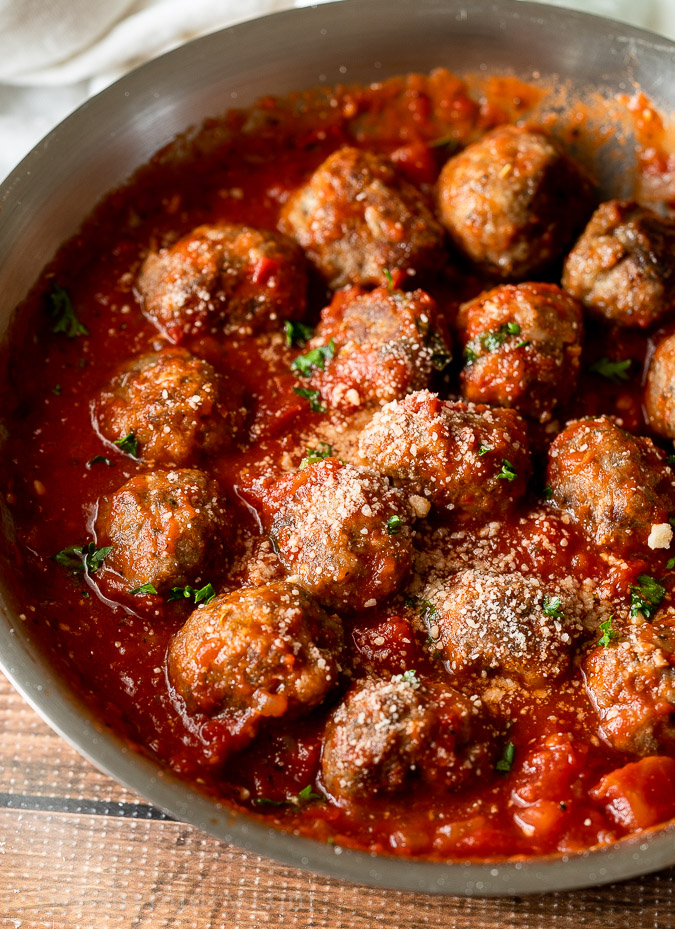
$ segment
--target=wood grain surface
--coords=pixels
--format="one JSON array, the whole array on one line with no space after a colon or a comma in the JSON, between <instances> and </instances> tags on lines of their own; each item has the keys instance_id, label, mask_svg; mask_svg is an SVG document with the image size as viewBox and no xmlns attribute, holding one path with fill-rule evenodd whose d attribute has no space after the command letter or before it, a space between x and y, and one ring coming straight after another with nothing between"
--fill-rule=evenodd
<instances>
[{"instance_id":1,"label":"wood grain surface","mask_svg":"<svg viewBox=\"0 0 675 929\"><path fill-rule=\"evenodd\" d=\"M95 769L49 729L0 676L0 929L216 929L247 929L280 926L307 929L479 929L675 929L675 869L622 884L575 892L520 898L478 899L428 897L417 894L375 890L301 872L224 844L183 823L173 822Z\"/></svg>"}]
</instances>

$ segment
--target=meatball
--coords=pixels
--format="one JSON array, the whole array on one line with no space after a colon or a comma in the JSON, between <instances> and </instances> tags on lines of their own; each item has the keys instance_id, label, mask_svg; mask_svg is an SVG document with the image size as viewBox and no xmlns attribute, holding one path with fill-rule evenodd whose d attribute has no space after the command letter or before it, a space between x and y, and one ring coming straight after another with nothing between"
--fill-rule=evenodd
<instances>
[{"instance_id":1,"label":"meatball","mask_svg":"<svg viewBox=\"0 0 675 929\"><path fill-rule=\"evenodd\" d=\"M366 293L355 288L340 293L322 313L322 317L308 348L331 346L332 355L322 369L314 369L313 382L328 407L350 411L372 404L381 404L427 386L434 371L442 369L450 360L449 338L438 316L435 301L420 289L408 294L382 287Z\"/></svg>"},{"instance_id":2,"label":"meatball","mask_svg":"<svg viewBox=\"0 0 675 929\"><path fill-rule=\"evenodd\" d=\"M453 575L432 580L423 591L424 615L430 637L453 672L494 670L519 679L528 685L539 686L560 677L567 669L572 657L574 640L583 632L584 603L575 584L545 584L536 577L527 577L517 573L493 574L470 569Z\"/></svg>"},{"instance_id":3,"label":"meatball","mask_svg":"<svg viewBox=\"0 0 675 929\"><path fill-rule=\"evenodd\" d=\"M675 439L675 332L659 342L650 363L648 371L645 391L644 404L648 422L651 428L659 434L667 438Z\"/></svg>"},{"instance_id":4,"label":"meatball","mask_svg":"<svg viewBox=\"0 0 675 929\"><path fill-rule=\"evenodd\" d=\"M410 484L434 504L473 513L497 514L511 508L516 500L524 495L531 470L525 423L517 413L511 410L441 400L430 391L420 391L385 406L364 429L359 440L358 451L365 464L396 481Z\"/></svg>"},{"instance_id":5,"label":"meatball","mask_svg":"<svg viewBox=\"0 0 675 929\"><path fill-rule=\"evenodd\" d=\"M413 671L385 680L366 679L352 688L328 721L324 742L321 773L324 788L336 801L363 803L374 796L383 798L399 792L415 780L449 789L458 789L472 779L479 777L490 762L485 742L472 739L475 713L469 700L453 689L433 681L423 683Z\"/></svg>"},{"instance_id":6,"label":"meatball","mask_svg":"<svg viewBox=\"0 0 675 929\"><path fill-rule=\"evenodd\" d=\"M597 545L618 555L635 551L636 547L667 548L673 538L668 516L675 510L675 489L672 472L665 462L663 455L648 438L634 436L621 428L609 417L602 417L574 421L556 437L549 450L548 479L554 502L569 513Z\"/></svg>"},{"instance_id":7,"label":"meatball","mask_svg":"<svg viewBox=\"0 0 675 929\"><path fill-rule=\"evenodd\" d=\"M583 330L582 306L555 285L542 283L526 283L518 285L501 285L462 305L457 320L464 349L465 366L461 374L462 393L467 400L514 408L526 415L545 421L556 407L567 402L575 390L579 371Z\"/></svg>"},{"instance_id":8,"label":"meatball","mask_svg":"<svg viewBox=\"0 0 675 929\"><path fill-rule=\"evenodd\" d=\"M169 471L156 471L135 476L110 496L101 499L95 525L97 545L113 547L97 577L117 589L128 591L150 583L159 594L165 594L173 587L195 583L209 566L219 564L223 559L222 537L226 524L226 516L217 484L201 471L185 469Z\"/></svg>"},{"instance_id":9,"label":"meatball","mask_svg":"<svg viewBox=\"0 0 675 929\"><path fill-rule=\"evenodd\" d=\"M443 230L417 189L397 174L392 164L380 156L348 146L331 154L317 169L307 183L290 197L281 212L280 228L294 237L304 250L309 260L333 289L350 284L367 285L382 284L386 271L400 270L411 274L440 269L444 263Z\"/></svg>"},{"instance_id":10,"label":"meatball","mask_svg":"<svg viewBox=\"0 0 675 929\"><path fill-rule=\"evenodd\" d=\"M297 318L304 313L307 283L304 258L294 241L274 231L261 231L242 225L220 224L200 226L168 248L149 253L142 266L137 283L145 314L172 342L180 343L186 336L211 332L258 332L277 328L280 320Z\"/></svg>"},{"instance_id":11,"label":"meatball","mask_svg":"<svg viewBox=\"0 0 675 929\"><path fill-rule=\"evenodd\" d=\"M176 348L137 357L123 367L95 402L93 414L100 435L114 444L131 434L138 445L134 456L146 462L177 466L188 464L200 454L214 452L230 442L241 424L243 415L241 399L228 379L216 373L210 364Z\"/></svg>"},{"instance_id":12,"label":"meatball","mask_svg":"<svg viewBox=\"0 0 675 929\"><path fill-rule=\"evenodd\" d=\"M340 656L343 646L343 630L338 618L327 614L305 590L295 584L277 582L218 596L206 605L196 609L171 641L168 654L169 680L183 698L189 712L213 715L233 713L269 717L298 717L321 703L338 682Z\"/></svg>"},{"instance_id":13,"label":"meatball","mask_svg":"<svg viewBox=\"0 0 675 929\"><path fill-rule=\"evenodd\" d=\"M561 255L590 210L590 185L574 162L541 130L535 131L508 125L495 129L448 161L442 169L438 183L439 207L442 221L459 250L484 269L503 278L525 278Z\"/></svg>"},{"instance_id":14,"label":"meatball","mask_svg":"<svg viewBox=\"0 0 675 929\"><path fill-rule=\"evenodd\" d=\"M634 202L608 201L598 207L580 238L566 259L562 281L566 290L581 300L592 314L623 327L646 327L659 320L675 308L675 220L663 218L653 211Z\"/></svg>"},{"instance_id":15,"label":"meatball","mask_svg":"<svg viewBox=\"0 0 675 929\"><path fill-rule=\"evenodd\" d=\"M671 632L659 629L646 621L606 644L596 647L589 652L582 666L587 692L598 714L600 722L600 734L607 742L618 750L642 756L675 749L675 640Z\"/></svg>"},{"instance_id":16,"label":"meatball","mask_svg":"<svg viewBox=\"0 0 675 929\"><path fill-rule=\"evenodd\" d=\"M342 463L334 458L326 458L279 482L270 530L271 541L284 567L324 604L336 609L370 607L392 594L404 580L410 568L412 553L412 520L407 499L401 491L390 487L387 479L372 471Z\"/></svg>"}]
</instances>

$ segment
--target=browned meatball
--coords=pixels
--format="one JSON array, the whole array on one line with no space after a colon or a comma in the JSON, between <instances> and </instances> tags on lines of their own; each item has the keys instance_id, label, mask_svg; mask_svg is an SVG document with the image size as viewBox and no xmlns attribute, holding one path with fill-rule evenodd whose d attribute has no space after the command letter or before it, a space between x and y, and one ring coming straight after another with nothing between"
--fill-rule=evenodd
<instances>
[{"instance_id":1,"label":"browned meatball","mask_svg":"<svg viewBox=\"0 0 675 929\"><path fill-rule=\"evenodd\" d=\"M430 636L453 672L494 670L515 677L532 686L539 686L560 677L569 667L575 641L583 631L582 620L586 609L578 590L573 584L544 583L540 579L519 574L491 574L470 569L448 577L433 580L423 591L424 616Z\"/></svg>"},{"instance_id":2,"label":"browned meatball","mask_svg":"<svg viewBox=\"0 0 675 929\"><path fill-rule=\"evenodd\" d=\"M338 288L350 284L366 285L383 283L386 270L414 273L439 269L444 263L443 230L417 189L397 174L392 164L381 156L347 146L331 154L315 172L306 184L292 195L281 211L280 228L294 237L331 287Z\"/></svg>"},{"instance_id":3,"label":"browned meatball","mask_svg":"<svg viewBox=\"0 0 675 929\"><path fill-rule=\"evenodd\" d=\"M358 445L359 454L364 463L383 474L400 482L411 483L415 489L437 505L477 513L497 514L511 508L516 500L524 495L531 470L525 423L518 414L511 410L441 400L430 391L420 391L384 407L363 430Z\"/></svg>"},{"instance_id":4,"label":"browned meatball","mask_svg":"<svg viewBox=\"0 0 675 929\"><path fill-rule=\"evenodd\" d=\"M575 390L579 371L583 330L582 308L580 304L555 285L540 283L526 283L518 285L503 285L484 293L461 307L457 321L464 348L465 366L461 374L462 393L467 400L514 408L524 414L545 421L557 406L566 402Z\"/></svg>"},{"instance_id":5,"label":"browned meatball","mask_svg":"<svg viewBox=\"0 0 675 929\"><path fill-rule=\"evenodd\" d=\"M449 338L439 318L435 302L423 291L417 290L409 294L381 287L366 294L356 288L340 292L329 306L324 309L313 339L308 344L308 349L330 346L329 357L323 362L324 368L311 369L312 386L319 389L324 402L329 408L350 411L372 404L381 404L427 386L434 371L442 369L450 360Z\"/></svg>"},{"instance_id":6,"label":"browned meatball","mask_svg":"<svg viewBox=\"0 0 675 929\"><path fill-rule=\"evenodd\" d=\"M342 463L334 458L327 458L281 480L268 502L272 513L270 538L285 569L323 603L336 609L369 607L386 598L398 588L410 569L412 550L412 520L407 499L401 491L390 487L387 479L374 472Z\"/></svg>"},{"instance_id":7,"label":"browned meatball","mask_svg":"<svg viewBox=\"0 0 675 929\"><path fill-rule=\"evenodd\" d=\"M605 646L601 645L590 651L582 665L587 691L600 719L600 734L606 741L619 750L642 756L664 751L672 751L675 747L675 640L670 632L658 629L650 623L645 623L630 630Z\"/></svg>"},{"instance_id":8,"label":"browned meatball","mask_svg":"<svg viewBox=\"0 0 675 929\"><path fill-rule=\"evenodd\" d=\"M168 656L169 677L175 689L184 699L189 712L215 715L232 712L263 717L298 717L321 703L338 682L339 660L343 645L343 633L339 619L324 612L312 597L299 586L283 581L218 596L205 606L197 608L171 641Z\"/></svg>"},{"instance_id":9,"label":"browned meatball","mask_svg":"<svg viewBox=\"0 0 675 929\"><path fill-rule=\"evenodd\" d=\"M658 343L648 370L644 401L645 408L649 424L654 431L667 438L675 439L675 332Z\"/></svg>"},{"instance_id":10,"label":"browned meatball","mask_svg":"<svg viewBox=\"0 0 675 929\"><path fill-rule=\"evenodd\" d=\"M416 780L448 789L458 789L485 770L490 760L486 744L472 737L475 713L469 700L453 689L434 682L422 682L413 671L384 680L364 680L352 689L328 721L324 743L321 772L324 789L338 802L365 803L372 797L387 797L400 791Z\"/></svg>"},{"instance_id":11,"label":"browned meatball","mask_svg":"<svg viewBox=\"0 0 675 929\"><path fill-rule=\"evenodd\" d=\"M216 373L211 365L181 349L167 349L159 353L147 354L132 360L123 367L96 401L93 412L97 427L102 436L110 442L118 442L130 434L137 443L134 456L146 462L178 466L188 464L200 454L214 452L231 441L242 421L243 415L241 400L230 380Z\"/></svg>"},{"instance_id":12,"label":"browned meatball","mask_svg":"<svg viewBox=\"0 0 675 929\"><path fill-rule=\"evenodd\" d=\"M637 547L668 548L672 539L669 517L675 510L675 491L672 472L665 462L663 455L648 438L634 436L621 428L609 417L573 421L557 436L549 451L548 480L555 503L570 513L597 545L618 555L635 551Z\"/></svg>"},{"instance_id":13,"label":"browned meatball","mask_svg":"<svg viewBox=\"0 0 675 929\"><path fill-rule=\"evenodd\" d=\"M598 207L580 238L566 259L562 281L564 288L582 301L591 313L621 326L647 327L675 309L675 222L633 202L609 201Z\"/></svg>"},{"instance_id":14,"label":"browned meatball","mask_svg":"<svg viewBox=\"0 0 675 929\"><path fill-rule=\"evenodd\" d=\"M168 248L148 255L141 269L137 283L145 314L172 342L179 343L184 337L193 334L263 331L277 328L281 320L302 316L305 306L307 281L304 259L296 244L276 231L263 231L240 225L221 224L200 226Z\"/></svg>"},{"instance_id":15,"label":"browned meatball","mask_svg":"<svg viewBox=\"0 0 675 929\"><path fill-rule=\"evenodd\" d=\"M438 185L439 206L442 220L459 250L483 268L504 278L523 278L540 269L562 254L576 230L590 210L590 185L574 162L543 132L512 126L500 126L448 161L440 174Z\"/></svg>"},{"instance_id":16,"label":"browned meatball","mask_svg":"<svg viewBox=\"0 0 675 929\"><path fill-rule=\"evenodd\" d=\"M156 471L135 476L110 496L101 499L95 526L98 546L113 546L96 578L122 591L128 591L150 583L159 594L165 594L173 587L195 583L209 566L218 564L223 559L222 536L225 526L225 513L217 484L201 471L185 469L170 471Z\"/></svg>"}]
</instances>

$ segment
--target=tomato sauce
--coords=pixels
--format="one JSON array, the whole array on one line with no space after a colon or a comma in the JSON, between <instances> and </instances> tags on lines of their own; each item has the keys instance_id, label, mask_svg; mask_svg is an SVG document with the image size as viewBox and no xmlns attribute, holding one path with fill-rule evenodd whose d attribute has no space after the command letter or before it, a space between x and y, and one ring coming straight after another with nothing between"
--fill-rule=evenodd
<instances>
[{"instance_id":1,"label":"tomato sauce","mask_svg":"<svg viewBox=\"0 0 675 929\"><path fill-rule=\"evenodd\" d=\"M13 524L25 622L69 682L92 705L103 722L138 748L217 798L281 828L324 841L394 855L476 860L578 852L675 816L675 800L634 805L632 818L616 815L623 786L602 780L635 759L610 748L598 735L598 723L577 667L557 685L526 690L502 678L468 674L457 684L468 698L489 707L495 721L495 765L487 775L456 793L414 788L387 800L366 796L350 807L326 799L318 777L325 721L339 694L301 720L272 723L244 748L235 724L189 716L166 678L168 643L190 614L190 604L140 596L117 604L98 589L96 575L75 574L53 559L64 547L89 543L98 500L147 467L104 442L92 426L91 403L125 360L167 344L141 312L134 285L144 256L204 223L228 221L274 230L283 202L333 150L347 144L388 155L402 173L428 193L447 157L499 123L530 118L545 92L507 78L488 82L479 92L443 70L428 77L414 75L363 88L340 88L265 100L249 111L233 111L164 149L125 186L109 196L49 266L22 307L12 335L5 452L0 490ZM248 443L211 457L207 470L219 482L231 511L230 566L206 578L219 592L281 574L251 504L250 489L262 461L272 458L282 470L296 469L304 450L327 438L327 417L296 394L291 362L300 352L277 333L245 337L191 336L184 345L219 370L236 372L248 412ZM545 500L543 455L552 433L542 425L534 435L535 467L528 498L492 537L478 518L431 515L423 534L451 559L480 547L499 566L508 560L552 578L588 578L608 596L625 600L636 577L647 572L671 586L667 552L654 552L611 565ZM615 414L631 432L647 433L641 407L641 371L655 334L590 326L573 415ZM343 615L350 670L356 675L443 672L420 622L421 604L405 589L375 609ZM449 267L431 290L451 328L460 303L495 283L467 268ZM54 334L44 298L55 283L67 292L87 335ZM631 360L630 377L616 384L590 372L591 364L606 355ZM317 277L310 281L308 323L314 324L329 295ZM670 171L672 164L651 137L646 173ZM435 384L444 396L457 396L458 360ZM669 777L670 759L658 757L643 781L648 794L654 777Z\"/></svg>"}]
</instances>

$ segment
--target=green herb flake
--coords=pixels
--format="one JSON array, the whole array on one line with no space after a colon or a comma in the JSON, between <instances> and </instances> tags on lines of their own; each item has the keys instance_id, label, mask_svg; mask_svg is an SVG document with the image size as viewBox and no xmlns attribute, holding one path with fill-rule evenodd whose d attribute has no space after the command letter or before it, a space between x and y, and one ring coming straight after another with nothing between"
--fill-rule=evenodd
<instances>
[{"instance_id":1,"label":"green herb flake","mask_svg":"<svg viewBox=\"0 0 675 929\"><path fill-rule=\"evenodd\" d=\"M427 621L431 621L437 617L437 609L429 600L423 600L419 610L419 615Z\"/></svg>"},{"instance_id":2,"label":"green herb flake","mask_svg":"<svg viewBox=\"0 0 675 929\"><path fill-rule=\"evenodd\" d=\"M631 599L631 606L630 613L632 617L637 617L640 613L648 620L659 606L666 593L666 589L654 579L647 575L640 575L637 580L637 584L629 586L629 590Z\"/></svg>"},{"instance_id":3,"label":"green herb flake","mask_svg":"<svg viewBox=\"0 0 675 929\"><path fill-rule=\"evenodd\" d=\"M73 545L65 548L58 552L53 558L56 563L74 572L84 572L83 553L82 547Z\"/></svg>"},{"instance_id":4,"label":"green herb flake","mask_svg":"<svg viewBox=\"0 0 675 929\"><path fill-rule=\"evenodd\" d=\"M312 412L326 413L326 409L321 402L321 395L319 390L314 390L298 387L293 388L295 394L305 399L309 402L310 408Z\"/></svg>"},{"instance_id":5,"label":"green herb flake","mask_svg":"<svg viewBox=\"0 0 675 929\"><path fill-rule=\"evenodd\" d=\"M392 515L387 522L387 531L389 535L394 535L399 533L401 529L404 525L404 523L400 516L396 515Z\"/></svg>"},{"instance_id":6,"label":"green herb flake","mask_svg":"<svg viewBox=\"0 0 675 929\"><path fill-rule=\"evenodd\" d=\"M84 563L89 574L93 574L97 572L101 566L104 560L112 550L112 546L96 548L93 542L86 544L82 549L82 554L84 557Z\"/></svg>"},{"instance_id":7,"label":"green herb flake","mask_svg":"<svg viewBox=\"0 0 675 929\"><path fill-rule=\"evenodd\" d=\"M297 346L304 346L314 333L312 327L300 322L295 322L287 320L284 324L284 330L286 343L288 347Z\"/></svg>"},{"instance_id":8,"label":"green herb flake","mask_svg":"<svg viewBox=\"0 0 675 929\"><path fill-rule=\"evenodd\" d=\"M314 791L311 785L307 785L297 794L297 802L300 804L304 804L312 802L317 802L325 803L325 797L321 794Z\"/></svg>"},{"instance_id":9,"label":"green herb flake","mask_svg":"<svg viewBox=\"0 0 675 929\"><path fill-rule=\"evenodd\" d=\"M502 754L502 755L495 765L495 770L504 774L509 773L512 769L515 756L515 747L513 742L509 741L506 745Z\"/></svg>"},{"instance_id":10,"label":"green herb flake","mask_svg":"<svg viewBox=\"0 0 675 929\"><path fill-rule=\"evenodd\" d=\"M608 619L600 624L600 628L602 635L597 644L604 647L608 646L612 640L617 638L619 634L612 629L613 614Z\"/></svg>"},{"instance_id":11,"label":"green herb flake","mask_svg":"<svg viewBox=\"0 0 675 929\"><path fill-rule=\"evenodd\" d=\"M307 467L317 462L332 456L332 446L329 444L321 441L319 449L310 448L306 448L306 452L305 457L300 461L299 470L303 470Z\"/></svg>"},{"instance_id":12,"label":"green herb flake","mask_svg":"<svg viewBox=\"0 0 675 929\"><path fill-rule=\"evenodd\" d=\"M502 346L510 336L515 336L521 334L521 326L516 322L510 321L499 326L499 329L484 333L479 336L480 343L486 352L491 352L496 350Z\"/></svg>"},{"instance_id":13,"label":"green herb flake","mask_svg":"<svg viewBox=\"0 0 675 929\"><path fill-rule=\"evenodd\" d=\"M666 565L666 569L670 571L674 569L675 567L675 558L670 558L672 559L669 559Z\"/></svg>"},{"instance_id":14,"label":"green herb flake","mask_svg":"<svg viewBox=\"0 0 675 929\"><path fill-rule=\"evenodd\" d=\"M463 352L463 356L467 366L473 364L478 360L479 356L478 354L472 346L472 343L468 343L465 347Z\"/></svg>"},{"instance_id":15,"label":"green herb flake","mask_svg":"<svg viewBox=\"0 0 675 929\"><path fill-rule=\"evenodd\" d=\"M630 359L615 361L611 361L608 357L603 357L589 367L590 371L615 382L628 380L629 375L628 372L632 363Z\"/></svg>"},{"instance_id":16,"label":"green herb flake","mask_svg":"<svg viewBox=\"0 0 675 929\"><path fill-rule=\"evenodd\" d=\"M138 442L132 431L125 436L119 439L113 441L113 444L119 448L123 452L138 460Z\"/></svg>"},{"instance_id":17,"label":"green herb flake","mask_svg":"<svg viewBox=\"0 0 675 929\"><path fill-rule=\"evenodd\" d=\"M155 595L159 594L153 584L148 582L140 586L135 588L128 591L129 594L134 595Z\"/></svg>"},{"instance_id":18,"label":"green herb flake","mask_svg":"<svg viewBox=\"0 0 675 929\"><path fill-rule=\"evenodd\" d=\"M52 390L52 393L57 396L60 396L62 393L62 387L60 384L56 384Z\"/></svg>"},{"instance_id":19,"label":"green herb flake","mask_svg":"<svg viewBox=\"0 0 675 929\"><path fill-rule=\"evenodd\" d=\"M325 370L325 364L334 357L335 349L334 339L331 339L327 345L317 347L304 354L295 358L291 365L291 369L304 377L310 377L314 369Z\"/></svg>"},{"instance_id":20,"label":"green herb flake","mask_svg":"<svg viewBox=\"0 0 675 929\"><path fill-rule=\"evenodd\" d=\"M481 444L478 449L478 453L479 457L481 457L493 450L489 447Z\"/></svg>"},{"instance_id":21,"label":"green herb flake","mask_svg":"<svg viewBox=\"0 0 675 929\"><path fill-rule=\"evenodd\" d=\"M550 500L553 496L553 489L551 485L547 484L543 491L543 496L545 500Z\"/></svg>"},{"instance_id":22,"label":"green herb flake","mask_svg":"<svg viewBox=\"0 0 675 929\"><path fill-rule=\"evenodd\" d=\"M562 608L562 602L560 597L556 595L550 598L546 595L544 599L543 611L544 615L558 618L562 618L564 615L564 611Z\"/></svg>"},{"instance_id":23,"label":"green herb flake","mask_svg":"<svg viewBox=\"0 0 675 929\"><path fill-rule=\"evenodd\" d=\"M507 460L503 458L501 471L497 475L497 479L504 479L511 483L513 481L518 477L511 463Z\"/></svg>"},{"instance_id":24,"label":"green herb flake","mask_svg":"<svg viewBox=\"0 0 675 929\"><path fill-rule=\"evenodd\" d=\"M387 267L383 271L384 276L387 282L387 286L389 293L393 293L395 289L394 281L391 272Z\"/></svg>"},{"instance_id":25,"label":"green herb flake","mask_svg":"<svg viewBox=\"0 0 675 929\"><path fill-rule=\"evenodd\" d=\"M195 605L202 603L205 605L209 603L215 598L216 594L212 585L209 583L198 590L190 585L183 587L175 587L171 589L167 599L170 602L184 599L192 599Z\"/></svg>"},{"instance_id":26,"label":"green herb flake","mask_svg":"<svg viewBox=\"0 0 675 929\"><path fill-rule=\"evenodd\" d=\"M87 469L90 469L94 466L98 464L103 464L107 466L112 466L112 462L106 457L101 455L97 455L88 461L86 465Z\"/></svg>"},{"instance_id":27,"label":"green herb flake","mask_svg":"<svg viewBox=\"0 0 675 929\"><path fill-rule=\"evenodd\" d=\"M420 682L416 671L411 669L412 670L406 670L402 675L402 680L406 683L416 687L419 686Z\"/></svg>"},{"instance_id":28,"label":"green herb flake","mask_svg":"<svg viewBox=\"0 0 675 929\"><path fill-rule=\"evenodd\" d=\"M323 795L314 791L311 785L307 785L294 797L287 798L282 800L276 800L265 797L257 797L252 800L253 804L260 807L300 807L314 802L325 803L326 799Z\"/></svg>"},{"instance_id":29,"label":"green herb flake","mask_svg":"<svg viewBox=\"0 0 675 929\"><path fill-rule=\"evenodd\" d=\"M47 296L47 313L52 324L52 332L56 334L60 333L71 339L81 336L88 336L90 331L81 323L76 314L70 297L66 290L55 283Z\"/></svg>"}]
</instances>

